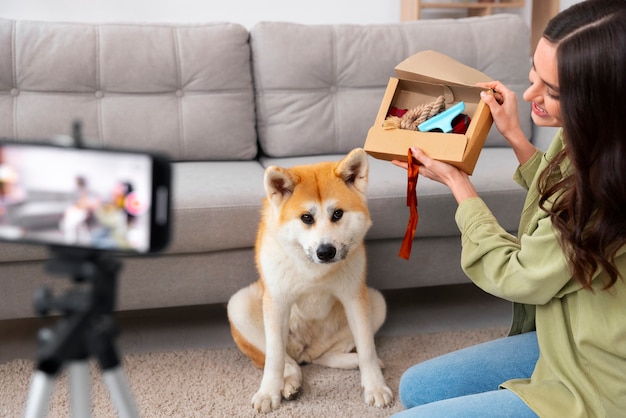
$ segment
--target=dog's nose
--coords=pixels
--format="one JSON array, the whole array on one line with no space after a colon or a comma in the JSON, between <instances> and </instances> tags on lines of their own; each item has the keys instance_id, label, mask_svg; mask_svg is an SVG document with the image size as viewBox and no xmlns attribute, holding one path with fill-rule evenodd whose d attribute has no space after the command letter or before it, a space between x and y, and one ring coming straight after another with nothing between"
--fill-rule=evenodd
<instances>
[{"instance_id":1,"label":"dog's nose","mask_svg":"<svg viewBox=\"0 0 626 418\"><path fill-rule=\"evenodd\" d=\"M335 256L336 254L336 249L334 246L327 244L322 244L324 245L320 245L317 249L316 254L319 260L323 262L328 262L332 260Z\"/></svg>"}]
</instances>

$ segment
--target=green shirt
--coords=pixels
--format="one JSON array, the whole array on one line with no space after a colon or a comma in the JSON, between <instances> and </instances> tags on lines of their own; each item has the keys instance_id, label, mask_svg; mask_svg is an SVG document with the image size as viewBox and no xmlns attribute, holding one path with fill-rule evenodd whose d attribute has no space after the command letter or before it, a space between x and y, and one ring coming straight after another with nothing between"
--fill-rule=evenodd
<instances>
[{"instance_id":1,"label":"green shirt","mask_svg":"<svg viewBox=\"0 0 626 418\"><path fill-rule=\"evenodd\" d=\"M538 152L515 172L515 179L529 191L521 217L518 237L505 232L480 197L467 199L458 206L456 221L462 234L462 266L467 275L480 287L489 293L515 303L512 333L526 332L536 326L540 357L530 379L516 379L505 382L501 386L515 392L541 417L626 417L626 282L620 279L608 290L602 290L606 280L604 271L598 270L593 282L594 292L586 290L572 278L565 258L547 214L538 207L539 194L536 187L536 178L551 158L564 147L560 133L545 154ZM616 256L617 269L626 277L626 249L622 248ZM561 173L567 173L569 166L567 162L561 165Z\"/></svg>"}]
</instances>

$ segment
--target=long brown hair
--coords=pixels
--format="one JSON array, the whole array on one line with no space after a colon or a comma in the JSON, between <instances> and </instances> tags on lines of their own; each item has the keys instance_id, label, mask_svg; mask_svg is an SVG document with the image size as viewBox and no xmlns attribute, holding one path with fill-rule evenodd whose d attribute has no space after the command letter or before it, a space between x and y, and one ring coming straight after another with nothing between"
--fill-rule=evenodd
<instances>
[{"instance_id":1,"label":"long brown hair","mask_svg":"<svg viewBox=\"0 0 626 418\"><path fill-rule=\"evenodd\" d=\"M611 287L623 274L616 269L615 254L626 242L626 0L586 0L569 8L551 20L544 32L543 37L556 46L561 113L563 125L564 150L551 161L539 178L540 207L549 213L553 226L557 230L561 245L570 263L573 277L585 287L591 289L592 280L599 267L609 276L605 288ZM573 168L570 174L555 183L550 181L551 175L567 160Z\"/></svg>"}]
</instances>

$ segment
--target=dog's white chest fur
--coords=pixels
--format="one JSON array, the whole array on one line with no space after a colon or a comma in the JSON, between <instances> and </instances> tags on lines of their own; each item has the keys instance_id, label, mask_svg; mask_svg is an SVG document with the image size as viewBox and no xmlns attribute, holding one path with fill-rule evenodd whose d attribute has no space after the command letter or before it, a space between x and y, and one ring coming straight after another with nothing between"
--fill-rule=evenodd
<instances>
[{"instance_id":1,"label":"dog's white chest fur","mask_svg":"<svg viewBox=\"0 0 626 418\"><path fill-rule=\"evenodd\" d=\"M309 319L316 320L326 318L337 301L336 298L329 294L312 293L299 298L292 306L291 317L294 320L304 320Z\"/></svg>"}]
</instances>

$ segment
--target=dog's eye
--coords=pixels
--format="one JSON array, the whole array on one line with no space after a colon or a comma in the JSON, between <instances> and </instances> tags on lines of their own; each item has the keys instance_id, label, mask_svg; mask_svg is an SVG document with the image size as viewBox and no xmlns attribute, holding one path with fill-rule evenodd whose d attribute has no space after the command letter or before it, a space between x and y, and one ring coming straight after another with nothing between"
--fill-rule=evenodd
<instances>
[{"instance_id":1,"label":"dog's eye","mask_svg":"<svg viewBox=\"0 0 626 418\"><path fill-rule=\"evenodd\" d=\"M301 216L301 221L305 224L310 225L314 223L314 218L310 213L306 213Z\"/></svg>"},{"instance_id":2,"label":"dog's eye","mask_svg":"<svg viewBox=\"0 0 626 418\"><path fill-rule=\"evenodd\" d=\"M332 222L336 222L340 220L342 217L344 212L340 209L336 210L335 210L332 216Z\"/></svg>"}]
</instances>

